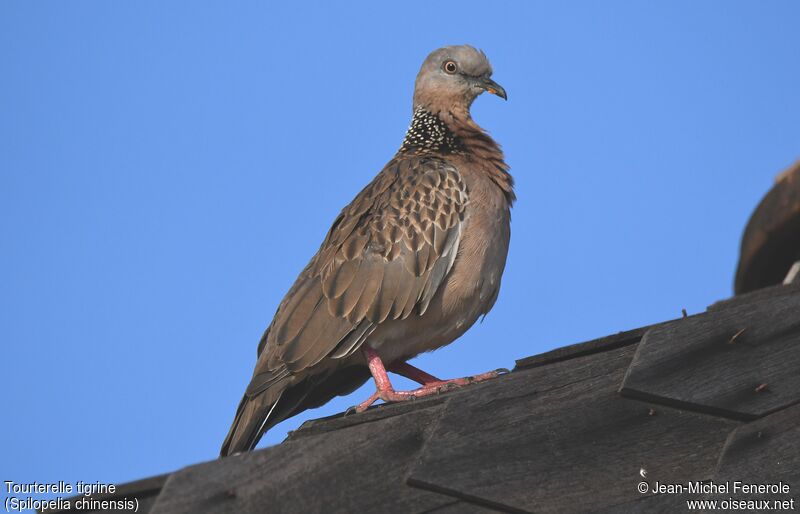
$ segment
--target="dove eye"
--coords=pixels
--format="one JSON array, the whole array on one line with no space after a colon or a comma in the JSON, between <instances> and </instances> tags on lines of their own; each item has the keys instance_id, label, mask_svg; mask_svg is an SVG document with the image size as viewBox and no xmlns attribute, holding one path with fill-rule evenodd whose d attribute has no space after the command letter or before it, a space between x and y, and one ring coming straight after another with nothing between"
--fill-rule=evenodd
<instances>
[{"instance_id":1,"label":"dove eye","mask_svg":"<svg viewBox=\"0 0 800 514\"><path fill-rule=\"evenodd\" d=\"M453 61L446 61L443 66L444 71L449 74L455 74L457 70L457 66L455 62Z\"/></svg>"}]
</instances>

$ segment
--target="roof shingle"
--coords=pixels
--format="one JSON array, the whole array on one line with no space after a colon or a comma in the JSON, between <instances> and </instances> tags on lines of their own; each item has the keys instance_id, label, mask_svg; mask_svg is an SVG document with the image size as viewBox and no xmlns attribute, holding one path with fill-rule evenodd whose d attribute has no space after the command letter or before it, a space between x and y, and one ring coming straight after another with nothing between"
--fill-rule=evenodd
<instances>
[{"instance_id":1,"label":"roof shingle","mask_svg":"<svg viewBox=\"0 0 800 514\"><path fill-rule=\"evenodd\" d=\"M142 495L156 499L149 511L147 503L138 512L169 513L358 512L668 512L686 509L686 499L757 499L757 495L641 494L636 487L641 482L669 484L696 481L787 482L800 489L800 387L800 285L777 286L713 305L704 313L563 348L517 361L515 370L496 379L438 396L405 403L375 407L363 413L308 421L281 444L255 452L190 466L171 474L158 492L150 482ZM788 498L792 495L768 495L770 500Z\"/></svg>"}]
</instances>

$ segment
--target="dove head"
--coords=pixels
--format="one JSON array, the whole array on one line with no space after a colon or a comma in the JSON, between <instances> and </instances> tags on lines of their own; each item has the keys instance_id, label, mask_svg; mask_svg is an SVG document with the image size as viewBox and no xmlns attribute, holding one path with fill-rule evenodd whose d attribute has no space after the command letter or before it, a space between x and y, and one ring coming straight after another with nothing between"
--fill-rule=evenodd
<instances>
[{"instance_id":1,"label":"dove head","mask_svg":"<svg viewBox=\"0 0 800 514\"><path fill-rule=\"evenodd\" d=\"M415 82L414 109L421 107L431 112L467 112L476 97L485 91L507 100L505 89L491 79L492 69L485 53L467 45L443 47L432 52L423 63Z\"/></svg>"}]
</instances>

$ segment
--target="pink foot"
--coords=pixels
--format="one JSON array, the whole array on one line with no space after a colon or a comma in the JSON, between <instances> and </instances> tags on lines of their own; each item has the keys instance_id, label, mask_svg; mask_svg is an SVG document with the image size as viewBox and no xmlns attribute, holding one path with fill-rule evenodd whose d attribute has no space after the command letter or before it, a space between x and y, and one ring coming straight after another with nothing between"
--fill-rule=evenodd
<instances>
[{"instance_id":1,"label":"pink foot","mask_svg":"<svg viewBox=\"0 0 800 514\"><path fill-rule=\"evenodd\" d=\"M405 362L393 363L389 369L396 373L420 383L422 387L409 391L398 391L394 390L382 361L375 351L368 346L364 345L363 352L376 384L376 391L367 399L353 409L359 413L364 411L375 402L380 399L387 403L405 401L436 394L455 388L487 380L508 372L505 368L468 377L445 380L439 379Z\"/></svg>"}]
</instances>

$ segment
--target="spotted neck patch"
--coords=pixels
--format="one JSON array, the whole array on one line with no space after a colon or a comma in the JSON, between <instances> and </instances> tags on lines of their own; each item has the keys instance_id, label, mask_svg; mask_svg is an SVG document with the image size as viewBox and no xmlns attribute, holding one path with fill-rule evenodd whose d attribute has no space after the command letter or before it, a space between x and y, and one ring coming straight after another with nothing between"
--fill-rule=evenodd
<instances>
[{"instance_id":1,"label":"spotted neck patch","mask_svg":"<svg viewBox=\"0 0 800 514\"><path fill-rule=\"evenodd\" d=\"M442 153L451 153L460 149L457 137L438 116L419 106L414 112L412 119L399 152L429 153L433 152Z\"/></svg>"}]
</instances>

